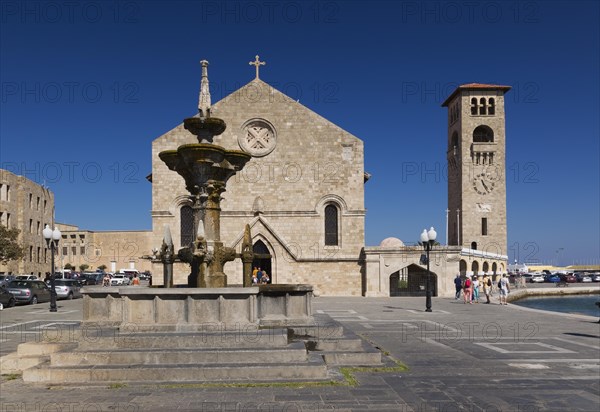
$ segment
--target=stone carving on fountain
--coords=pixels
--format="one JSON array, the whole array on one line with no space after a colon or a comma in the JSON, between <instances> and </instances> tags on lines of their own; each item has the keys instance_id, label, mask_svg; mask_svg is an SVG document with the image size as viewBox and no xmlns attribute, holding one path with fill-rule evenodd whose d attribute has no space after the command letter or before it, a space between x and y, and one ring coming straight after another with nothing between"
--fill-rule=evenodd
<instances>
[{"instance_id":1,"label":"stone carving on fountain","mask_svg":"<svg viewBox=\"0 0 600 412\"><path fill-rule=\"evenodd\" d=\"M228 150L213 143L214 136L221 134L227 127L223 120L211 116L211 106L207 68L209 63L205 60L201 60L202 74L198 111L198 115L184 120L184 127L198 138L198 143L181 145L175 150L167 150L159 153L159 157L169 168L182 176L193 203L195 231L198 237L191 244L178 252L178 256L181 260L190 264L192 269L187 286L216 288L227 286L227 277L223 270L224 263L236 259L235 249L223 246L220 237L220 203L228 180L243 168L252 156L240 150Z\"/></svg>"}]
</instances>

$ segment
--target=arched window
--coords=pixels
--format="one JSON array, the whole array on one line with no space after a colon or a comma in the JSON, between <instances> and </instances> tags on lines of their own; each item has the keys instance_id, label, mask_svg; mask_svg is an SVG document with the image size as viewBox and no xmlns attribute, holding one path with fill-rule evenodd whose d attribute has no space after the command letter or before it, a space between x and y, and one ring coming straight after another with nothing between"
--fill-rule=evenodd
<instances>
[{"instance_id":1,"label":"arched window","mask_svg":"<svg viewBox=\"0 0 600 412\"><path fill-rule=\"evenodd\" d=\"M339 244L338 237L338 209L334 204L330 204L326 206L324 211L325 215L325 246L336 246Z\"/></svg>"},{"instance_id":2,"label":"arched window","mask_svg":"<svg viewBox=\"0 0 600 412\"><path fill-rule=\"evenodd\" d=\"M487 105L486 100L485 98L481 98L480 101L479 114L482 115L486 115L487 113Z\"/></svg>"},{"instance_id":3,"label":"arched window","mask_svg":"<svg viewBox=\"0 0 600 412\"><path fill-rule=\"evenodd\" d=\"M472 242L471 245L471 249L473 250L477 250L477 244L476 242Z\"/></svg>"},{"instance_id":4,"label":"arched window","mask_svg":"<svg viewBox=\"0 0 600 412\"><path fill-rule=\"evenodd\" d=\"M489 107L488 114L491 115L495 115L495 100L494 98L490 98L489 101Z\"/></svg>"},{"instance_id":5,"label":"arched window","mask_svg":"<svg viewBox=\"0 0 600 412\"><path fill-rule=\"evenodd\" d=\"M494 140L494 136L493 131L490 127L483 125L481 125L474 129L473 134L473 142L488 143L493 142Z\"/></svg>"},{"instance_id":6,"label":"arched window","mask_svg":"<svg viewBox=\"0 0 600 412\"><path fill-rule=\"evenodd\" d=\"M180 232L181 236L180 239L180 243L182 247L187 247L193 242L194 238L194 226L193 211L191 207L186 205L180 208Z\"/></svg>"},{"instance_id":7,"label":"arched window","mask_svg":"<svg viewBox=\"0 0 600 412\"><path fill-rule=\"evenodd\" d=\"M478 102L477 98L472 98L471 101L471 115L477 115L478 113Z\"/></svg>"}]
</instances>

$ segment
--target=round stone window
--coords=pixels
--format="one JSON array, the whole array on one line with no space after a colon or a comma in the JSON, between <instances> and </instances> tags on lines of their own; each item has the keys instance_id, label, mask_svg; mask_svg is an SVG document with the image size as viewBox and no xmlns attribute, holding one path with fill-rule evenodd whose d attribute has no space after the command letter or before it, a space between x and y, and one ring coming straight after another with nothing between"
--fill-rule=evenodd
<instances>
[{"instance_id":1,"label":"round stone window","mask_svg":"<svg viewBox=\"0 0 600 412\"><path fill-rule=\"evenodd\" d=\"M274 127L267 121L263 119L253 119L246 122L242 127L242 132L238 139L238 143L242 150L256 157L265 156L274 150L276 146L276 133Z\"/></svg>"}]
</instances>

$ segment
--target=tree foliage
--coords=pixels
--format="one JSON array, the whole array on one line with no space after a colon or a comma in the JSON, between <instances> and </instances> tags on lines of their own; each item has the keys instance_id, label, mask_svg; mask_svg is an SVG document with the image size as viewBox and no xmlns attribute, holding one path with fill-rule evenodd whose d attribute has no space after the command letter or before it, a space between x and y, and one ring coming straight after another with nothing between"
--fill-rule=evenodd
<instances>
[{"instance_id":1,"label":"tree foliage","mask_svg":"<svg viewBox=\"0 0 600 412\"><path fill-rule=\"evenodd\" d=\"M0 262L5 263L12 261L20 260L24 256L25 252L23 247L18 241L18 236L21 230L14 228L10 229L0 224Z\"/></svg>"},{"instance_id":2,"label":"tree foliage","mask_svg":"<svg viewBox=\"0 0 600 412\"><path fill-rule=\"evenodd\" d=\"M107 267L107 266L103 264L99 266L96 268L102 271L104 271Z\"/></svg>"},{"instance_id":3,"label":"tree foliage","mask_svg":"<svg viewBox=\"0 0 600 412\"><path fill-rule=\"evenodd\" d=\"M89 265L87 264L83 264L79 265L79 268L81 272L83 272L89 268Z\"/></svg>"}]
</instances>

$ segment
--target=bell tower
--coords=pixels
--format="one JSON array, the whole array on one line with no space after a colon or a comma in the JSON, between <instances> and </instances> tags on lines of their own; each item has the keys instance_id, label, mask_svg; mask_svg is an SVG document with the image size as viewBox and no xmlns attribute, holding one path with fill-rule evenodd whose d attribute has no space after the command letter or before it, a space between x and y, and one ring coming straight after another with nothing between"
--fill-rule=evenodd
<instances>
[{"instance_id":1,"label":"bell tower","mask_svg":"<svg viewBox=\"0 0 600 412\"><path fill-rule=\"evenodd\" d=\"M459 245L465 248L503 255L507 255L505 147L505 125L504 94L510 90L510 86L494 85L473 83L459 86L441 105L448 108L447 160L448 164L448 244Z\"/></svg>"}]
</instances>

